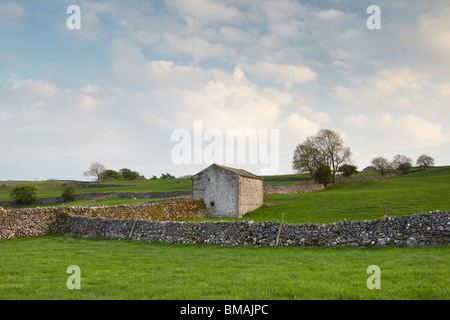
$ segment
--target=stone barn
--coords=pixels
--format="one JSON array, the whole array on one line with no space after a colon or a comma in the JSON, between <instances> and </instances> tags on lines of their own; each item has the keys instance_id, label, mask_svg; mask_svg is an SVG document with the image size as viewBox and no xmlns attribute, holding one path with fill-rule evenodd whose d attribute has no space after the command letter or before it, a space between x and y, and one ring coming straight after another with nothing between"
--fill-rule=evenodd
<instances>
[{"instance_id":1,"label":"stone barn","mask_svg":"<svg viewBox=\"0 0 450 320\"><path fill-rule=\"evenodd\" d=\"M260 207L263 203L263 196L264 192L263 185L263 178L241 169L237 169L214 164L200 172L192 176L192 191L194 199L203 199L206 206L208 217L231 218L240 218L246 213Z\"/></svg>"}]
</instances>

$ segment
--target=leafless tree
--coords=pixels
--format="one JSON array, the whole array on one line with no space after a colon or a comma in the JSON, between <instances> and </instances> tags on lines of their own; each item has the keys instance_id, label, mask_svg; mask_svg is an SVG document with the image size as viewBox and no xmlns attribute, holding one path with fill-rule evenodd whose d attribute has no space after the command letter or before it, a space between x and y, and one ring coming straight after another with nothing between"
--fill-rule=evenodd
<instances>
[{"instance_id":1,"label":"leafless tree","mask_svg":"<svg viewBox=\"0 0 450 320\"><path fill-rule=\"evenodd\" d=\"M416 164L418 166L422 168L424 169L422 170L426 170L427 167L435 165L434 164L434 159L431 157L424 154L417 159Z\"/></svg>"},{"instance_id":2,"label":"leafless tree","mask_svg":"<svg viewBox=\"0 0 450 320\"><path fill-rule=\"evenodd\" d=\"M343 140L340 134L334 131L327 129L321 129L316 135L308 137L303 143L298 145L294 151L293 168L301 172L308 172L312 173L319 165L324 164L329 166L332 170L334 183L335 175L341 165L347 163L351 163L351 158L352 154L350 148L344 146Z\"/></svg>"},{"instance_id":3,"label":"leafless tree","mask_svg":"<svg viewBox=\"0 0 450 320\"><path fill-rule=\"evenodd\" d=\"M89 170L85 172L84 173L85 176L90 177L88 176L92 176L96 177L97 181L96 181L98 185L100 181L102 175L106 170L105 166L98 162L95 162L91 164Z\"/></svg>"},{"instance_id":4,"label":"leafless tree","mask_svg":"<svg viewBox=\"0 0 450 320\"><path fill-rule=\"evenodd\" d=\"M392 168L392 165L386 158L382 157L377 157L373 159L372 158L371 165L376 169L374 170L380 171L381 174L383 177L387 170Z\"/></svg>"},{"instance_id":5,"label":"leafless tree","mask_svg":"<svg viewBox=\"0 0 450 320\"><path fill-rule=\"evenodd\" d=\"M395 156L394 157L392 164L393 168L398 169L402 165L409 165L411 168L413 164L413 160L405 155L399 154Z\"/></svg>"},{"instance_id":6,"label":"leafless tree","mask_svg":"<svg viewBox=\"0 0 450 320\"><path fill-rule=\"evenodd\" d=\"M307 172L310 174L311 178L313 178L313 174L316 168L320 162L318 157L317 151L314 147L310 137L308 137L304 143L297 145L295 150L293 158L293 169L300 173Z\"/></svg>"}]
</instances>

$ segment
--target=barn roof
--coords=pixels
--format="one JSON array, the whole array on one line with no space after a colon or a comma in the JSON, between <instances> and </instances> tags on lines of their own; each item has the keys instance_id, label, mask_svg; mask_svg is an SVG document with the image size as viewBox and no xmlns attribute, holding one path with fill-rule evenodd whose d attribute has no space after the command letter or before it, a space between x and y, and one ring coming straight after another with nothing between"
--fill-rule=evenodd
<instances>
[{"instance_id":1,"label":"barn roof","mask_svg":"<svg viewBox=\"0 0 450 320\"><path fill-rule=\"evenodd\" d=\"M209 167L215 166L219 167L228 171L232 172L241 176L251 178L263 180L263 178L259 176L253 174L247 171L242 169L238 169L225 166L221 165L213 164Z\"/></svg>"}]
</instances>

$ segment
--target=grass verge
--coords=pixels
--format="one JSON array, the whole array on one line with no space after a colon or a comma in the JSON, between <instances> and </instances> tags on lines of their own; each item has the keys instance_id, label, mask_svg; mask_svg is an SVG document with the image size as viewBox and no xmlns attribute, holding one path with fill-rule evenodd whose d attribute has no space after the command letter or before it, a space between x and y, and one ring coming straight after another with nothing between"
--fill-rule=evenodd
<instances>
[{"instance_id":1,"label":"grass verge","mask_svg":"<svg viewBox=\"0 0 450 320\"><path fill-rule=\"evenodd\" d=\"M381 247L365 248L343 247L225 247L202 245L172 245L139 241L89 240L59 236L27 238L0 241L0 299L43 299L56 300L80 299L84 300L109 299L201 300L206 299L233 300L322 299L326 300L343 299L404 299L445 300L450 298L450 287L449 268L450 249L446 246L408 247ZM81 290L69 290L65 284L70 275L66 271L69 265L78 265L81 271ZM381 289L368 290L366 284L369 275L366 271L370 265L379 265L381 272Z\"/></svg>"}]
</instances>

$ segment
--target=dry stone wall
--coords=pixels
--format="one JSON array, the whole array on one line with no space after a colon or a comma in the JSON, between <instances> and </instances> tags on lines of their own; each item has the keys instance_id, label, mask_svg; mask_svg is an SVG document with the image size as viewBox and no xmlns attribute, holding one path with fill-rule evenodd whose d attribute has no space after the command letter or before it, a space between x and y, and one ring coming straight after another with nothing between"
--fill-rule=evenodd
<instances>
[{"instance_id":1,"label":"dry stone wall","mask_svg":"<svg viewBox=\"0 0 450 320\"><path fill-rule=\"evenodd\" d=\"M42 236L47 233L65 234L70 225L69 217L76 215L89 220L93 218L100 217L105 220L115 220L117 221L129 219L154 220L166 220L164 221L198 218L206 216L206 211L203 201L180 198L175 199L154 201L140 205L95 206L46 207L40 208L0 210L0 239L4 239L20 237Z\"/></svg>"},{"instance_id":2,"label":"dry stone wall","mask_svg":"<svg viewBox=\"0 0 450 320\"><path fill-rule=\"evenodd\" d=\"M356 221L346 220L325 224L306 223L300 224L282 224L280 232L280 222L254 222L250 220L191 222L169 221L154 221L142 216L125 213L126 207L117 205L107 218L103 217L102 206L96 209L84 207L47 208L12 210L0 211L0 239L23 237L42 236L48 232L73 236L98 237L179 243L227 245L275 246L279 232L278 244L282 246L324 246L345 245L359 246L416 245L450 244L450 211L440 211L368 221Z\"/></svg>"},{"instance_id":3,"label":"dry stone wall","mask_svg":"<svg viewBox=\"0 0 450 320\"><path fill-rule=\"evenodd\" d=\"M342 221L326 224L315 224L311 223L297 224L283 224L278 241L280 246L327 246L344 245L361 246L412 245L449 244L450 238L450 212L432 212L423 214L410 215L397 218L391 217L382 220L366 221ZM191 222L165 221L149 221L141 220L137 221L131 234L133 220L111 220L99 218L91 219L87 227L87 218L78 216L70 216L68 225L71 227L67 234L80 237L85 232L85 236L154 241L160 241L170 243L184 243L226 245L274 246L277 242L277 238L280 227L280 222L227 221L212 221L195 223Z\"/></svg>"},{"instance_id":4,"label":"dry stone wall","mask_svg":"<svg viewBox=\"0 0 450 320\"><path fill-rule=\"evenodd\" d=\"M311 181L309 182L304 182L288 185L268 185L264 186L264 195L277 194L285 194L304 193L313 192L325 189L324 185L316 184L315 183Z\"/></svg>"}]
</instances>

